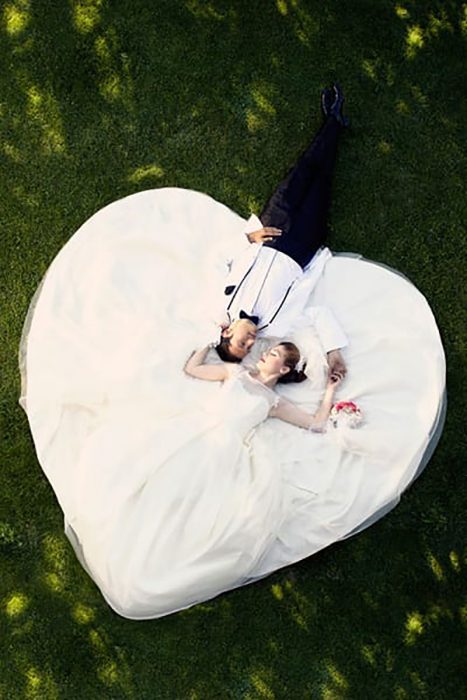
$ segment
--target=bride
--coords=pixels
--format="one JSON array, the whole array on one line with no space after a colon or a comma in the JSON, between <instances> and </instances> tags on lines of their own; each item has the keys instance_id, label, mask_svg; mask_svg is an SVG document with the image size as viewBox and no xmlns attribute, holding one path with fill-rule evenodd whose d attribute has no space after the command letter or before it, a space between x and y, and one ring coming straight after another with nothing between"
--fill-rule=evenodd
<instances>
[{"instance_id":1,"label":"bride","mask_svg":"<svg viewBox=\"0 0 467 700\"><path fill-rule=\"evenodd\" d=\"M284 514L283 488L277 463L253 442L256 427L270 415L311 431L321 431L331 409L334 393L343 378L337 373L328 382L321 405L313 416L275 394L274 387L279 383L303 382L307 375L297 368L301 353L293 343L281 342L263 355L253 372L233 363L205 364L209 346L194 353L185 364L185 374L194 378L222 382L221 390L195 414L188 420L184 412L148 431L146 443L138 448L152 461L142 489L131 496L133 503L128 509L127 469L128 461L124 452L118 461L123 470L113 468L109 482L114 522L109 524L109 513L104 516L100 527L96 528L95 511L90 495L81 508L77 534L81 542L86 542L85 560L94 562L93 574L113 608L127 617L155 617L187 607L247 582L254 575L257 566L276 539ZM89 485L89 477L83 473L100 467L100 491L102 487L102 459L109 449L115 450L116 437L124 427L111 422L105 433L98 436L81 461L81 478ZM130 543L125 540L138 529L131 520L141 520L142 512L151 513L151 523ZM93 524L93 537L83 531L88 503ZM109 542L101 528L116 528L109 562ZM137 411L132 425L149 420ZM120 511L116 495L120 490L125 497ZM97 550L102 535L105 556ZM113 570L119 572L118 578L108 574Z\"/></svg>"},{"instance_id":2,"label":"bride","mask_svg":"<svg viewBox=\"0 0 467 700\"><path fill-rule=\"evenodd\" d=\"M310 431L322 432L332 406L334 394L342 379L342 373L334 372L327 384L322 402L315 414L308 413L274 392L276 384L299 383L308 379L303 369L299 370L300 352L295 343L283 341L264 353L253 371L232 363L214 365L205 363L211 345L194 352L185 364L184 371L189 377L223 383L218 399L205 410L215 414L215 422L201 420L205 427L189 441L188 452L182 449L169 464L159 464L161 475L171 469L170 483L178 482L172 470L179 468L186 474L187 463L190 473L174 493L176 499L168 498L166 488L159 507L166 513L165 532L172 530L166 514L172 513L171 520L179 523L169 537L170 547L161 549L159 540L152 543L151 560L158 569L157 575L148 577L147 584L152 591L151 612L160 605L168 606L166 596L170 596L170 609L185 607L245 582L276 537L283 509L283 496L274 460L268 460L251 445L254 429L269 417L278 418ZM163 597L160 588L165 588Z\"/></svg>"},{"instance_id":3,"label":"bride","mask_svg":"<svg viewBox=\"0 0 467 700\"><path fill-rule=\"evenodd\" d=\"M111 606L125 617L140 619L168 614L206 600L245 583L255 574L255 568L275 542L286 512L280 466L268 447L254 441L256 427L271 416L312 431L322 431L342 376L337 373L328 381L321 405L314 416L274 393L275 384L305 381L306 374L297 368L301 358L297 346L290 342L280 342L262 356L253 372L235 364L209 365L205 363L209 346L192 354L183 368L189 377L221 382L220 390L195 411L188 409L158 422L145 407L135 405L130 416L127 404L122 414L109 415L105 426L93 434L82 453L78 469L83 490L75 495L79 503L79 517L69 524L83 548L80 556ZM129 472L129 454L133 455Z\"/></svg>"},{"instance_id":4,"label":"bride","mask_svg":"<svg viewBox=\"0 0 467 700\"><path fill-rule=\"evenodd\" d=\"M209 365L205 362L211 346L195 351L185 364L184 371L189 377L223 383L217 399L206 406L198 427L191 425L193 431L179 439L178 449L167 459L161 455L158 465L153 462L149 487L153 518L160 522L160 528L152 528L157 534L147 545L148 557L140 557L133 551L131 557L146 569L136 572L130 558L126 571L134 571L133 581L125 572L126 592L132 595L125 603L124 614L129 617L155 616L189 606L245 582L259 560L273 541L281 521L283 507L280 480L274 461L252 449L250 443L255 427L270 417L279 418L307 430L321 432L329 415L335 390L342 381L342 374L336 371L328 381L320 407L313 416L275 393L274 388L278 383L303 382L307 377L303 370L299 370L300 352L293 342L281 342L262 355L253 371L232 363ZM164 426L164 442L172 442L178 426ZM111 603L118 610L118 604L114 599Z\"/></svg>"},{"instance_id":5,"label":"bride","mask_svg":"<svg viewBox=\"0 0 467 700\"><path fill-rule=\"evenodd\" d=\"M254 371L239 367L232 363L223 363L219 365L207 365L205 361L210 346L194 352L185 365L185 373L193 377L204 380L229 382L235 386L236 396L235 413L239 412L240 401L245 400L245 408L250 414L245 421L246 416L241 418L247 423L251 418L251 429L268 416L278 418L302 428L314 431L322 431L331 411L335 391L343 379L343 371L334 371L328 380L323 400L317 412L313 415L302 410L289 401L276 395L273 387L278 383L302 382L307 379L304 369L296 369L300 362L300 353L295 343L283 341L262 355ZM253 396L257 398L258 408L248 405L247 396ZM268 408L266 415L260 416Z\"/></svg>"}]
</instances>

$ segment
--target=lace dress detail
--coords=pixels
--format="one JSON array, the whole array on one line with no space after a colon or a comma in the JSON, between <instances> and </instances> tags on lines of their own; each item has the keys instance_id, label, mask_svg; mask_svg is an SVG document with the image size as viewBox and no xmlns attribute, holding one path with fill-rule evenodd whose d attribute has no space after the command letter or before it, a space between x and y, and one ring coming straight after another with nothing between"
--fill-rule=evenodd
<instances>
[{"instance_id":1,"label":"lace dress detail","mask_svg":"<svg viewBox=\"0 0 467 700\"><path fill-rule=\"evenodd\" d=\"M268 402L271 408L277 407L280 397L274 390L264 385L249 371L244 371L239 377L247 391L253 394L263 396Z\"/></svg>"},{"instance_id":2,"label":"lace dress detail","mask_svg":"<svg viewBox=\"0 0 467 700\"><path fill-rule=\"evenodd\" d=\"M253 377L247 369L236 366L230 370L230 376L224 383L221 391L220 402L216 407L216 411L222 422L231 431L236 432L242 439L254 428L264 421L278 398L273 390L265 386Z\"/></svg>"}]
</instances>

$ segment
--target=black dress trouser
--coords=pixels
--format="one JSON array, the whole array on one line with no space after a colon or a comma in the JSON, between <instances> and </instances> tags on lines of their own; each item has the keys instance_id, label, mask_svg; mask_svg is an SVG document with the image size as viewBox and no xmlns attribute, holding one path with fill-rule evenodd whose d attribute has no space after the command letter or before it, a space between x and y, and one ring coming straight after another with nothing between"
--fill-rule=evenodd
<instances>
[{"instance_id":1,"label":"black dress trouser","mask_svg":"<svg viewBox=\"0 0 467 700\"><path fill-rule=\"evenodd\" d=\"M282 229L282 235L262 244L287 254L304 268L319 248L325 243L328 233L328 215L331 198L331 185L337 150L338 139L341 127L332 115L325 122L309 146L274 192L264 207L259 217L263 226L269 226Z\"/></svg>"}]
</instances>

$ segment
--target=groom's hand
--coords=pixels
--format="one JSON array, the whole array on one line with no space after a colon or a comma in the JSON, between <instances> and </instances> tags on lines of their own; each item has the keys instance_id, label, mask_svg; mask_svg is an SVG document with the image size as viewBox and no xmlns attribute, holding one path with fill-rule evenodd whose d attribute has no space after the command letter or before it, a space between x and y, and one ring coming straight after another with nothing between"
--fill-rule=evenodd
<instances>
[{"instance_id":1,"label":"groom's hand","mask_svg":"<svg viewBox=\"0 0 467 700\"><path fill-rule=\"evenodd\" d=\"M272 241L275 237L279 237L282 233L281 229L273 227L265 227L258 230L247 234L247 237L250 243L262 243Z\"/></svg>"},{"instance_id":2,"label":"groom's hand","mask_svg":"<svg viewBox=\"0 0 467 700\"><path fill-rule=\"evenodd\" d=\"M346 375L347 369L344 361L340 351L336 349L337 350L332 350L327 353L327 360L329 369L328 372L328 378L333 379L334 377L338 377L341 379Z\"/></svg>"}]
</instances>

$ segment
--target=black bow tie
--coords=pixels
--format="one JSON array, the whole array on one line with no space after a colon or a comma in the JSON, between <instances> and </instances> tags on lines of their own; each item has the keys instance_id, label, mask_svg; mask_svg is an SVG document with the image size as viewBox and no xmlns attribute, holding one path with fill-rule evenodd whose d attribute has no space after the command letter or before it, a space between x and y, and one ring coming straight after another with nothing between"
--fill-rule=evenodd
<instances>
[{"instance_id":1,"label":"black bow tie","mask_svg":"<svg viewBox=\"0 0 467 700\"><path fill-rule=\"evenodd\" d=\"M251 315L247 314L242 308L239 313L239 318L241 319L245 319L249 320L256 325L258 325L259 321L259 317L254 315Z\"/></svg>"}]
</instances>

